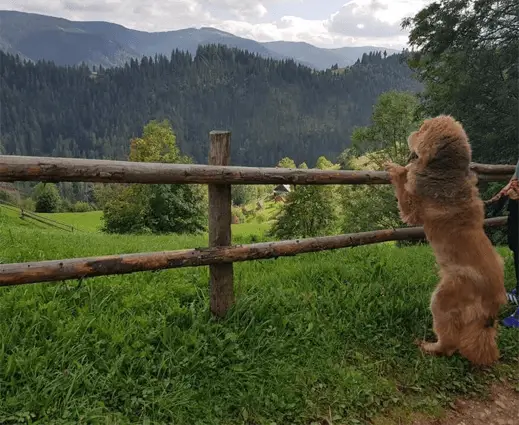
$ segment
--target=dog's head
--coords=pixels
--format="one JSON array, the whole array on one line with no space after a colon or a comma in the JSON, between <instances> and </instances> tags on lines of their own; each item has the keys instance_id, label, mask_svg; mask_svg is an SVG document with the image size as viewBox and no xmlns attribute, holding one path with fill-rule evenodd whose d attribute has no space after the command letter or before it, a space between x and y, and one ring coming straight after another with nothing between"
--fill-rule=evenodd
<instances>
[{"instance_id":1,"label":"dog's head","mask_svg":"<svg viewBox=\"0 0 519 425\"><path fill-rule=\"evenodd\" d=\"M408 144L411 152L410 159L416 173L416 189L419 194L429 197L434 195L435 199L448 198L461 195L458 191L470 177L471 148L466 134L461 124L450 116L441 115L436 117L425 120L420 128L408 136Z\"/></svg>"},{"instance_id":2,"label":"dog's head","mask_svg":"<svg viewBox=\"0 0 519 425\"><path fill-rule=\"evenodd\" d=\"M442 115L425 120L419 130L411 133L408 139L408 144L411 152L415 154L420 161L422 167L428 167L446 172L453 170L468 170L471 159L471 149L468 141L468 137L460 123L450 116Z\"/></svg>"}]
</instances>

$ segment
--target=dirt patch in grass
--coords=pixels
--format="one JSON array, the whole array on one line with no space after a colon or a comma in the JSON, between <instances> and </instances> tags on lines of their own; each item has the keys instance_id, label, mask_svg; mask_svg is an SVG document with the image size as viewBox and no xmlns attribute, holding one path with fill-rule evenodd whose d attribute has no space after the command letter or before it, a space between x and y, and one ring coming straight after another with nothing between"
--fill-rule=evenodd
<instances>
[{"instance_id":1,"label":"dirt patch in grass","mask_svg":"<svg viewBox=\"0 0 519 425\"><path fill-rule=\"evenodd\" d=\"M513 389L510 385L500 384L493 384L490 395L487 399L459 399L454 402L450 411L446 412L445 417L434 419L417 419L411 424L416 425L515 425L519 424L519 391Z\"/></svg>"}]
</instances>

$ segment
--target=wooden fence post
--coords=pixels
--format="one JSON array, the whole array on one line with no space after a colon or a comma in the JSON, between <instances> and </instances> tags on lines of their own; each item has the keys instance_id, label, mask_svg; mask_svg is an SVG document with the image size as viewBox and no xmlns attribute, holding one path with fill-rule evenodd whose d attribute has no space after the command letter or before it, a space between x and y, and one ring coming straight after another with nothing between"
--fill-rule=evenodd
<instances>
[{"instance_id":1,"label":"wooden fence post","mask_svg":"<svg viewBox=\"0 0 519 425\"><path fill-rule=\"evenodd\" d=\"M209 202L209 247L226 246L231 245L231 184L209 184L208 188ZM210 265L210 310L215 317L223 317L234 303L233 272L233 264ZM210 131L210 140L209 165L228 166L230 161L230 151L231 133L227 131Z\"/></svg>"}]
</instances>

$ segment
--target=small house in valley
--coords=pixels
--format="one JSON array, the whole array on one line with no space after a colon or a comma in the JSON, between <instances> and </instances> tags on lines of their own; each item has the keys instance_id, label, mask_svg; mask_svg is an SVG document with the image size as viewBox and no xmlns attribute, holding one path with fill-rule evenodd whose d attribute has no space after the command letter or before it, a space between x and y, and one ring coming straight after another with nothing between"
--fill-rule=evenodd
<instances>
[{"instance_id":1,"label":"small house in valley","mask_svg":"<svg viewBox=\"0 0 519 425\"><path fill-rule=\"evenodd\" d=\"M281 184L277 186L276 186L273 191L274 195L276 195L283 196L291 192L290 185L288 184Z\"/></svg>"}]
</instances>

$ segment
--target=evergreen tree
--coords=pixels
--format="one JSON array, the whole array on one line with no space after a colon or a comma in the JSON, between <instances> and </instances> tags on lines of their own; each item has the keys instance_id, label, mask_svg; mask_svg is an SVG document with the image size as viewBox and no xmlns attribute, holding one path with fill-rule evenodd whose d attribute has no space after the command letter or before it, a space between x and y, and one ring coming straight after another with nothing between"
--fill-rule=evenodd
<instances>
[{"instance_id":1,"label":"evergreen tree","mask_svg":"<svg viewBox=\"0 0 519 425\"><path fill-rule=\"evenodd\" d=\"M299 164L304 161L314 163L321 154L334 159L348 143L354 125L368 125L372 106L379 94L391 89L418 91L422 85L413 79L411 71L400 55L388 56L386 60L376 55L365 55L363 61L338 74L330 70L318 72L290 61L277 61L222 46L207 45L199 47L195 56L176 50L169 57L159 56L130 61L126 66L107 69L99 67L94 79L88 67L61 67L49 62L29 63L0 51L0 104L10 106L2 111L2 145L6 154L45 155L86 158L127 159L129 154L128 140L138 136L145 124L153 120L167 119L175 130L178 148L198 163L207 163L208 133L215 129L229 129L233 134L231 158L234 165L272 166L279 158L291 157Z\"/></svg>"}]
</instances>

